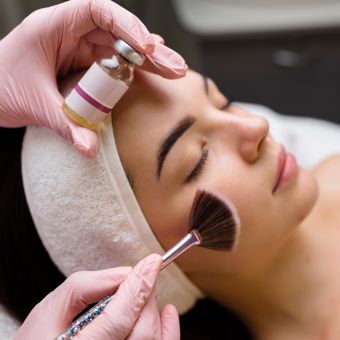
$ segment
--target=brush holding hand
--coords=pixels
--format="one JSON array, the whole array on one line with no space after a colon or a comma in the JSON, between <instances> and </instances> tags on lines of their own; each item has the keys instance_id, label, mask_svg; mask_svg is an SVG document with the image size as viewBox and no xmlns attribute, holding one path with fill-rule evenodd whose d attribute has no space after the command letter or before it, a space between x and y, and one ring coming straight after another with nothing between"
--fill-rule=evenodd
<instances>
[{"instance_id":1,"label":"brush holding hand","mask_svg":"<svg viewBox=\"0 0 340 340\"><path fill-rule=\"evenodd\" d=\"M127 338L131 340L146 339L179 340L180 334L178 314L174 306L167 304L159 314L156 300L155 283L159 273L162 261L159 255L153 254L138 263L132 270L128 267L123 267L91 272L79 272L72 275L61 285L52 292L33 309L15 336L13 340L42 339L53 339L71 323L73 319L89 305L116 291L114 298L106 308L104 314L97 318L81 332L77 335L77 339L122 340Z\"/></svg>"}]
</instances>

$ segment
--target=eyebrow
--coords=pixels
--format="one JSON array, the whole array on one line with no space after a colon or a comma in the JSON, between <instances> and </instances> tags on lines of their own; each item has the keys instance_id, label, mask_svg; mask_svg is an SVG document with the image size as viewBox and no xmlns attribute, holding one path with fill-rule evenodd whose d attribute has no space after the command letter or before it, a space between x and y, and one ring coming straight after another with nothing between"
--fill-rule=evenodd
<instances>
[{"instance_id":1,"label":"eyebrow","mask_svg":"<svg viewBox=\"0 0 340 340\"><path fill-rule=\"evenodd\" d=\"M166 157L174 145L178 140L193 124L196 120L196 118L189 116L179 121L176 125L168 134L163 140L159 149L157 153L157 171L156 169L157 178L160 179L162 168Z\"/></svg>"},{"instance_id":2,"label":"eyebrow","mask_svg":"<svg viewBox=\"0 0 340 340\"><path fill-rule=\"evenodd\" d=\"M161 173L165 159L171 149L181 136L193 125L196 120L197 119L191 116L188 116L178 122L175 126L167 135L163 140L161 144L157 153L156 170L156 174L158 179L160 179ZM203 75L202 76L205 92L208 96L209 89L208 84L208 77Z\"/></svg>"}]
</instances>

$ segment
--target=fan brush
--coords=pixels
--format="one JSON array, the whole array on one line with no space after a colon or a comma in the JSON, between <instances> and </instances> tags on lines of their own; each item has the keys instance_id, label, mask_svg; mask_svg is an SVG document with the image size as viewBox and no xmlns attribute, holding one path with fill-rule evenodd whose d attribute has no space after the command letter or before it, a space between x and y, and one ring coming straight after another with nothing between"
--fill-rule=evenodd
<instances>
[{"instance_id":1,"label":"fan brush","mask_svg":"<svg viewBox=\"0 0 340 340\"><path fill-rule=\"evenodd\" d=\"M183 253L195 245L214 250L231 251L236 247L239 235L240 221L237 213L232 203L226 199L205 190L198 190L195 196L190 215L188 225L188 234L182 238L179 242L164 254L161 269L163 269ZM82 329L100 315L106 306L112 300L112 295L103 299L72 323L62 334L57 337L57 340L71 339Z\"/></svg>"}]
</instances>

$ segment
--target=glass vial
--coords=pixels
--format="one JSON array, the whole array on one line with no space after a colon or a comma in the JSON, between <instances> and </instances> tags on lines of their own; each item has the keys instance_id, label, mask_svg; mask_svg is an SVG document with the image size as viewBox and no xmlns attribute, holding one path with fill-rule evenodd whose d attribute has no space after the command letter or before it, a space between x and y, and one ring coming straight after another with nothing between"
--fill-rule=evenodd
<instances>
[{"instance_id":1,"label":"glass vial","mask_svg":"<svg viewBox=\"0 0 340 340\"><path fill-rule=\"evenodd\" d=\"M95 130L102 121L108 116L115 105L121 98L129 87L133 80L134 76L134 68L143 64L145 58L124 41L119 38L114 44L114 48L117 53L110 58L101 60L93 64L84 75L76 86L65 99L63 106L64 112L73 120L80 125L90 129Z\"/></svg>"}]
</instances>

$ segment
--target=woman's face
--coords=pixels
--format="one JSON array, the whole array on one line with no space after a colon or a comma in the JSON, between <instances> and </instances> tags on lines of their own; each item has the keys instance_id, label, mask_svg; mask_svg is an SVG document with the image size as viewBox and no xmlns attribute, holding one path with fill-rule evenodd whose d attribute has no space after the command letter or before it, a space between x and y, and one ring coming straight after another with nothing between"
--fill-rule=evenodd
<instances>
[{"instance_id":1,"label":"woman's face","mask_svg":"<svg viewBox=\"0 0 340 340\"><path fill-rule=\"evenodd\" d=\"M230 253L194 247L176 261L189 276L202 274L217 275L240 273L270 258L270 255L311 210L317 195L316 185L311 175L298 167L293 176L283 187L275 190L278 177L279 156L281 148L268 134L268 122L262 117L253 115L236 105L228 105L228 98L223 95L212 81L195 72L190 71L185 78L170 81L148 73L138 73L131 88L115 108L113 114L113 127L120 156L140 206L156 236L166 250L182 238L188 231L188 220L194 197L198 189L204 189L229 198L234 204L238 212L241 222L239 246L235 252Z\"/></svg>"}]
</instances>

